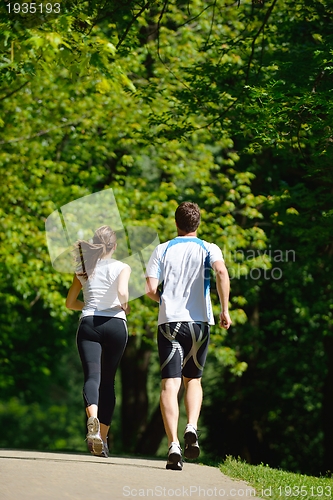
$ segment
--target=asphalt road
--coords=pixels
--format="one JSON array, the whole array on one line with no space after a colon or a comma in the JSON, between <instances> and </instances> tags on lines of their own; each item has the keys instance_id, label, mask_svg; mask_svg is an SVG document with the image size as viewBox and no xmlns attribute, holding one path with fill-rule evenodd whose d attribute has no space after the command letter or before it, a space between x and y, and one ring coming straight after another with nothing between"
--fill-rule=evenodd
<instances>
[{"instance_id":1,"label":"asphalt road","mask_svg":"<svg viewBox=\"0 0 333 500\"><path fill-rule=\"evenodd\" d=\"M258 499L255 490L245 482L233 480L223 474L216 468L189 463L185 463L182 471L165 470L166 461L137 458L128 458L112 456L106 459L86 454L57 453L11 450L0 450L0 500L60 500L64 499L77 500L122 500L140 498L189 498L193 500L210 498L231 500Z\"/></svg>"}]
</instances>

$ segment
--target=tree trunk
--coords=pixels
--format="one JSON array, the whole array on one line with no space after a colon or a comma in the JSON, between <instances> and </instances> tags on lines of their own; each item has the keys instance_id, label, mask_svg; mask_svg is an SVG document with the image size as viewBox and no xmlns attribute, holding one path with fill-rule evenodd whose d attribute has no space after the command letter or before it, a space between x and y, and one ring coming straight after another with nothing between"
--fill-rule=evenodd
<instances>
[{"instance_id":1,"label":"tree trunk","mask_svg":"<svg viewBox=\"0 0 333 500\"><path fill-rule=\"evenodd\" d=\"M153 414L140 440L137 445L136 452L140 454L149 455L155 455L165 434L164 426L159 404ZM184 387L182 383L180 390L178 394L178 402L180 402L184 393Z\"/></svg>"},{"instance_id":2,"label":"tree trunk","mask_svg":"<svg viewBox=\"0 0 333 500\"><path fill-rule=\"evenodd\" d=\"M148 404L147 381L150 358L151 358L151 345L144 342L144 340L135 336L130 336L128 342L127 346L120 365L122 386L122 405L121 409L122 429L122 443L124 452L148 455L155 455L165 434L164 427L159 405L155 409L149 422L147 417L148 413ZM184 388L182 383L178 396L179 402L184 394Z\"/></svg>"},{"instance_id":3,"label":"tree trunk","mask_svg":"<svg viewBox=\"0 0 333 500\"><path fill-rule=\"evenodd\" d=\"M124 452L134 452L137 443L146 427L147 421L148 406L147 383L148 368L151 355L151 346L145 344L143 340L139 339L135 336L130 336L121 363L122 399L122 407L121 411L122 419L122 440Z\"/></svg>"},{"instance_id":4,"label":"tree trunk","mask_svg":"<svg viewBox=\"0 0 333 500\"><path fill-rule=\"evenodd\" d=\"M327 335L324 339L324 347L327 358L327 366L328 370L324 386L323 395L323 419L324 441L324 469L321 473L332 472L333 470L333 395L333 337Z\"/></svg>"}]
</instances>

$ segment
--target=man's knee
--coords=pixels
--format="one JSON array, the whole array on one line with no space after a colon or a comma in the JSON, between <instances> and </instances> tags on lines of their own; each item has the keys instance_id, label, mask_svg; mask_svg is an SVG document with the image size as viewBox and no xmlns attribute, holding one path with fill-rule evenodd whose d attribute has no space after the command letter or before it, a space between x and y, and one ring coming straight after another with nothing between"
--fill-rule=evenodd
<instances>
[{"instance_id":1,"label":"man's knee","mask_svg":"<svg viewBox=\"0 0 333 500\"><path fill-rule=\"evenodd\" d=\"M183 380L185 388L186 389L189 387L187 386L196 387L201 387L201 377L197 378L191 378L183 377Z\"/></svg>"},{"instance_id":2,"label":"man's knee","mask_svg":"<svg viewBox=\"0 0 333 500\"><path fill-rule=\"evenodd\" d=\"M181 378L163 378L161 382L161 390L164 391L172 392L174 391L178 392L180 388L181 384Z\"/></svg>"}]
</instances>

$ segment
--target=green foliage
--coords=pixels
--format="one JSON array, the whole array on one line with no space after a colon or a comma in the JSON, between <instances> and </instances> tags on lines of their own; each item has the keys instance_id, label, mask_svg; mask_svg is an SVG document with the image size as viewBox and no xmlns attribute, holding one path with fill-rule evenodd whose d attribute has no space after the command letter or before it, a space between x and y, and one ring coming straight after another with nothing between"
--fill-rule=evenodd
<instances>
[{"instance_id":1,"label":"green foliage","mask_svg":"<svg viewBox=\"0 0 333 500\"><path fill-rule=\"evenodd\" d=\"M311 500L315 497L320 498L329 498L332 494L332 482L331 478L327 477L318 478L271 468L263 463L257 466L252 466L238 459L228 457L220 466L221 472L236 479L240 479L246 481L255 489L256 495L263 498L268 497L274 500L284 499L292 497L303 498L307 500Z\"/></svg>"},{"instance_id":2,"label":"green foliage","mask_svg":"<svg viewBox=\"0 0 333 500\"><path fill-rule=\"evenodd\" d=\"M54 405L43 407L40 403L25 404L17 398L11 398L8 402L0 404L0 421L2 426L6 426L7 432L1 436L0 446L3 448L14 448L40 450L54 450L52 451L65 450L86 451L86 445L84 440L85 424L83 416L83 412L74 411L66 406ZM9 415L11 420L10 425L7 425ZM81 429L81 437L77 430Z\"/></svg>"}]
</instances>

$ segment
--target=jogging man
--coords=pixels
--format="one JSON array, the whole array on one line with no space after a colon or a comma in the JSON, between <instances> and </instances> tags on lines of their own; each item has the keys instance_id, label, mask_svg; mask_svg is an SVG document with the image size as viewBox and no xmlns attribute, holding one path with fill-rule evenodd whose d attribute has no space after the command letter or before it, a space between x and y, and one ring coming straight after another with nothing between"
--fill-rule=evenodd
<instances>
[{"instance_id":1,"label":"jogging man","mask_svg":"<svg viewBox=\"0 0 333 500\"><path fill-rule=\"evenodd\" d=\"M221 251L218 246L197 238L197 232L200 222L200 210L197 204L185 201L179 205L175 213L175 220L178 233L177 237L156 247L147 266L146 276L148 296L160 304L158 319L158 347L162 379L160 401L161 410L169 448L166 469L182 470L182 451L179 444L178 430L179 407L177 398L183 377L185 392L185 407L188 421L184 434L185 447L184 456L190 459L198 458L200 452L197 433L197 425L202 403L202 395L201 379L207 355L209 340L209 325L214 324L214 320L209 292L209 279L211 267L215 271L217 288L221 306L220 325L227 330L231 324L228 308L230 282Z\"/></svg>"}]
</instances>

